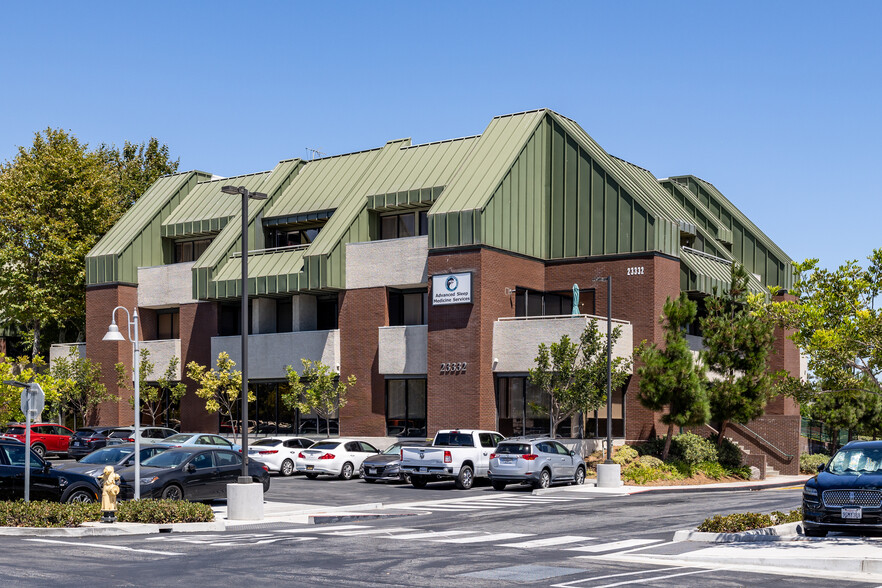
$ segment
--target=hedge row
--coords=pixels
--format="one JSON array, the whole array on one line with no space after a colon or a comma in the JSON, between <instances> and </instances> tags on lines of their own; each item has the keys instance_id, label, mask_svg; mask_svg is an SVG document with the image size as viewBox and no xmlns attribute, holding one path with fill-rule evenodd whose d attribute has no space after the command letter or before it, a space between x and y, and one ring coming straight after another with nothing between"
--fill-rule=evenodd
<instances>
[{"instance_id":1,"label":"hedge row","mask_svg":"<svg viewBox=\"0 0 882 588\"><path fill-rule=\"evenodd\" d=\"M785 513L780 511L775 511L769 514L763 514L750 512L725 515L716 515L703 521L696 529L702 532L729 533L735 533L764 528L786 523L802 521L802 508Z\"/></svg>"},{"instance_id":2,"label":"hedge row","mask_svg":"<svg viewBox=\"0 0 882 588\"><path fill-rule=\"evenodd\" d=\"M77 503L65 504L42 501L25 502L19 501L0 501L0 526L13 527L77 527L86 522L98 522L101 517L100 505L96 503ZM124 501L118 504L117 519L121 522L130 522L160 524L192 522L210 522L214 520L214 513L209 505L184 501L158 500Z\"/></svg>"},{"instance_id":3,"label":"hedge row","mask_svg":"<svg viewBox=\"0 0 882 588\"><path fill-rule=\"evenodd\" d=\"M727 440L719 448L713 441L691 433L685 433L673 437L667 464L659 459L664 445L664 439L654 439L637 447L626 446L617 447L612 460L622 466L622 480L639 485L662 480L683 480L700 474L715 480L728 476L750 479L750 468L741 464L741 452L734 444Z\"/></svg>"}]
</instances>

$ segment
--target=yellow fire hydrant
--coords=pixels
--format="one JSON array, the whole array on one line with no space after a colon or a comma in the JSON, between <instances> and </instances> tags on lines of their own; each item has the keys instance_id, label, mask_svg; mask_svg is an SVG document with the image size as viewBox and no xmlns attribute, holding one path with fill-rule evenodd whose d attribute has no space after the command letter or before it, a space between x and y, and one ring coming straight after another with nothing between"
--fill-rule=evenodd
<instances>
[{"instance_id":1,"label":"yellow fire hydrant","mask_svg":"<svg viewBox=\"0 0 882 588\"><path fill-rule=\"evenodd\" d=\"M119 484L120 476L115 473L113 466L107 466L104 468L104 472L99 478L102 488L102 496L101 503L102 517L101 522L110 523L116 522L117 496L119 493Z\"/></svg>"}]
</instances>

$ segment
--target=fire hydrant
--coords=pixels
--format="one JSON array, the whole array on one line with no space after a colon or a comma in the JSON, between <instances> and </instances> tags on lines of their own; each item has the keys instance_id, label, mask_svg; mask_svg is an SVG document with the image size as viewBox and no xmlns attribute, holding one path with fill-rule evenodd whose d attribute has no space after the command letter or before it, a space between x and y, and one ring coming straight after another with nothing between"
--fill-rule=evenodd
<instances>
[{"instance_id":1,"label":"fire hydrant","mask_svg":"<svg viewBox=\"0 0 882 588\"><path fill-rule=\"evenodd\" d=\"M101 508L102 512L101 522L108 523L112 523L116 522L117 496L119 493L119 484L120 476L115 473L113 466L108 465L104 469L104 473L98 478L101 482L102 490Z\"/></svg>"}]
</instances>

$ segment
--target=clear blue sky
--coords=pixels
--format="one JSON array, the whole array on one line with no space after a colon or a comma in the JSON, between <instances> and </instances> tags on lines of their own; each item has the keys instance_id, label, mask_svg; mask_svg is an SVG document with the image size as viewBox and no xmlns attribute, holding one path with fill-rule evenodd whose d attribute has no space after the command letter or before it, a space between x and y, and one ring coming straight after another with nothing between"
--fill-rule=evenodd
<instances>
[{"instance_id":1,"label":"clear blue sky","mask_svg":"<svg viewBox=\"0 0 882 588\"><path fill-rule=\"evenodd\" d=\"M306 156L306 146L334 154L378 146L393 138L410 137L417 143L481 133L493 116L547 106L575 120L609 152L651 170L658 177L691 173L712 182L793 258L819 257L825 267L864 257L882 244L879 170L882 159L882 2L699 2L193 2L9 2L3 8L4 33L0 38L0 160L7 161L46 126L65 128L89 144L139 142L154 136L168 145L183 169L198 169L225 176L270 169L281 159Z\"/></svg>"}]
</instances>

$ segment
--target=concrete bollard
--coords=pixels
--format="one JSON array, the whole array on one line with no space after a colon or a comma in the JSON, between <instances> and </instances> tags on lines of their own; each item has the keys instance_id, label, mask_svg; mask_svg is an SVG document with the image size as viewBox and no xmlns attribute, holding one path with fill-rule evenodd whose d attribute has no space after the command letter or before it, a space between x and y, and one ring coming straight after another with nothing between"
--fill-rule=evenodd
<instances>
[{"instance_id":1,"label":"concrete bollard","mask_svg":"<svg viewBox=\"0 0 882 588\"><path fill-rule=\"evenodd\" d=\"M597 465L597 488L615 488L623 486L623 483L621 479L621 464L608 464L602 463Z\"/></svg>"},{"instance_id":2,"label":"concrete bollard","mask_svg":"<svg viewBox=\"0 0 882 588\"><path fill-rule=\"evenodd\" d=\"M227 520L261 520L264 518L263 509L263 485L259 483L235 483L227 485Z\"/></svg>"}]
</instances>

